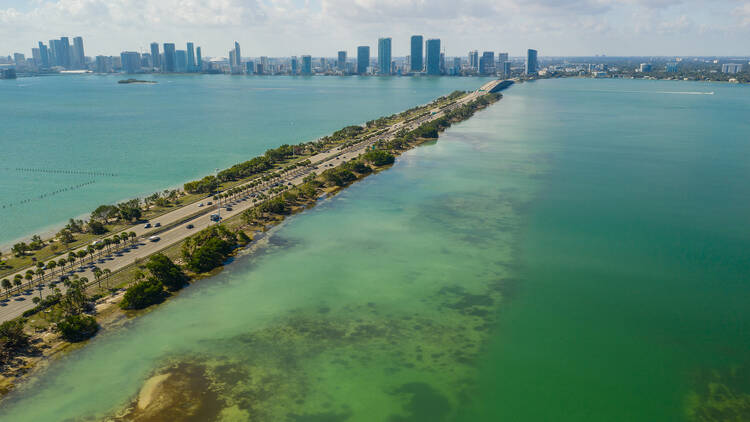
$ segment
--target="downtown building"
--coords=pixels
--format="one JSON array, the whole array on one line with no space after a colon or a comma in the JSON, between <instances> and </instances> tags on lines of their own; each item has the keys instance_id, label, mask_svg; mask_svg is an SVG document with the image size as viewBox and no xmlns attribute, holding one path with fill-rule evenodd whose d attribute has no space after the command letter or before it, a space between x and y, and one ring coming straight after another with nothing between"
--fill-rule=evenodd
<instances>
[{"instance_id":1,"label":"downtown building","mask_svg":"<svg viewBox=\"0 0 750 422\"><path fill-rule=\"evenodd\" d=\"M368 73L368 70L370 58L370 46L359 46L357 49L357 65L356 74L364 75Z\"/></svg>"},{"instance_id":2,"label":"downtown building","mask_svg":"<svg viewBox=\"0 0 750 422\"><path fill-rule=\"evenodd\" d=\"M411 72L415 72L419 73L424 71L424 58L423 45L424 43L422 35L412 35L410 42L410 64L409 69Z\"/></svg>"},{"instance_id":3,"label":"downtown building","mask_svg":"<svg viewBox=\"0 0 750 422\"><path fill-rule=\"evenodd\" d=\"M391 70L392 57L391 50L392 42L391 38L380 38L378 41L378 73L381 75L391 75Z\"/></svg>"},{"instance_id":4,"label":"downtown building","mask_svg":"<svg viewBox=\"0 0 750 422\"><path fill-rule=\"evenodd\" d=\"M440 39L428 39L426 42L426 73L429 75L441 75L441 62Z\"/></svg>"}]
</instances>

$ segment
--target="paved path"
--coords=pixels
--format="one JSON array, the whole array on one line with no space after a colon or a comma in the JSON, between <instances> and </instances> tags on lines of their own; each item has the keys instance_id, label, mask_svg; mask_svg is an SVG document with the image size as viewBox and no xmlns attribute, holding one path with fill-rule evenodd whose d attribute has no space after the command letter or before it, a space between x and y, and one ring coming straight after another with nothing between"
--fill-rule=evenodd
<instances>
[{"instance_id":1,"label":"paved path","mask_svg":"<svg viewBox=\"0 0 750 422\"><path fill-rule=\"evenodd\" d=\"M70 276L75 274L89 279L89 285L96 284L93 270L97 267L102 270L108 269L113 273L174 244L215 223L211 219L211 214L220 213L222 220L238 215L259 203L252 195L262 193L270 197L269 190L278 184L300 185L310 173L320 174L326 169L336 167L360 155L378 141L392 139L396 133L402 129L411 130L429 121L442 117L444 113L469 102L488 92L498 81L493 81L484 85L479 89L463 97L450 106L434 114L429 114L408 123L400 122L389 128L385 133L372 136L354 145L344 148L337 147L310 157L311 165L285 172L279 177L235 196L233 200L224 200L219 210L218 204L206 205L208 201L216 202L209 197L205 200L190 204L153 219L150 224L160 223L162 227L146 229L143 224L131 227L125 231L135 231L137 238L133 244L121 245L121 250L112 249L110 254L105 249L96 254L93 261L88 257L84 261L84 265L66 266L65 270L56 269L53 273L46 275L44 284L35 280L20 287L11 298L0 301L0 322L19 317L24 311L34 307L32 297L41 295L45 297L53 292L54 286L64 291L62 283L52 286L49 282L60 279L62 275ZM159 241L148 240L155 232ZM230 204L232 211L226 211L223 207ZM187 229L187 224L193 224L193 228ZM5 277L12 280L14 275ZM85 246L77 250L85 250ZM18 272L23 275L25 271Z\"/></svg>"}]
</instances>

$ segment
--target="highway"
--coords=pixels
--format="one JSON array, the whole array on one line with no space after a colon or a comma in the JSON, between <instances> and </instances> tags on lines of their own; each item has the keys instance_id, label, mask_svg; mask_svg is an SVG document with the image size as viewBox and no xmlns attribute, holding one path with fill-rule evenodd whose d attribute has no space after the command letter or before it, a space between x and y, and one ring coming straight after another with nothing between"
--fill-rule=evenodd
<instances>
[{"instance_id":1,"label":"highway","mask_svg":"<svg viewBox=\"0 0 750 422\"><path fill-rule=\"evenodd\" d=\"M372 136L348 147L343 148L337 147L310 157L310 165L285 172L276 178L236 195L232 198L223 202L219 210L219 204L206 205L209 201L214 202L211 197L182 207L151 220L150 225L161 224L159 228L146 228L141 224L127 228L127 232L134 231L137 237L133 244L124 244L115 252L114 247L111 254L104 249L94 256L92 263L90 257L84 258L84 267L77 264L72 267L68 264L64 270L57 268L50 274L45 275L45 283L35 280L20 286L10 298L0 301L0 322L18 317L25 311L34 307L32 298L40 294L45 297L53 293L54 287L65 290L62 283L52 286L50 282L64 276L76 275L88 278L90 285L96 284L93 272L94 268L107 269L114 273L134 263L183 240L193 234L217 222L211 221L211 214L220 213L222 220L236 216L260 203L253 196L262 193L269 197L274 197L268 192L275 186L282 184L292 186L300 185L306 176L313 173L320 174L325 170L336 167L357 157L377 142L392 139L397 132L403 129L412 130L423 124L441 117L447 112L472 101L488 92L501 81L490 81L477 90L468 94L449 106L406 123L402 122L397 123L381 134ZM148 240L153 234L159 237L158 241ZM232 207L231 212L224 209L228 205ZM187 224L193 224L193 228L187 229ZM85 250L88 245L75 250ZM12 280L14 275L4 277ZM248 182L240 186L246 186L253 182ZM18 273L24 275L25 269Z\"/></svg>"}]
</instances>

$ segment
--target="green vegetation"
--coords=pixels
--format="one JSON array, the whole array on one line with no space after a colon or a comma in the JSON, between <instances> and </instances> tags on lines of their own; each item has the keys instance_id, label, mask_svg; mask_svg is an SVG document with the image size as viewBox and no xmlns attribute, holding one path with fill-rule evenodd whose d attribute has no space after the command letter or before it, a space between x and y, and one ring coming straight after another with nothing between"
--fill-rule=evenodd
<instances>
[{"instance_id":1,"label":"green vegetation","mask_svg":"<svg viewBox=\"0 0 750 422\"><path fill-rule=\"evenodd\" d=\"M99 331L99 325L94 317L87 315L69 315L57 324L57 329L63 339L69 342L78 342L86 340L94 336Z\"/></svg>"},{"instance_id":2,"label":"green vegetation","mask_svg":"<svg viewBox=\"0 0 750 422\"><path fill-rule=\"evenodd\" d=\"M385 151L376 149L367 151L366 153L362 155L362 159L373 164L373 165L380 166L393 164L396 158L391 154Z\"/></svg>"},{"instance_id":3,"label":"green vegetation","mask_svg":"<svg viewBox=\"0 0 750 422\"><path fill-rule=\"evenodd\" d=\"M146 268L150 271L154 278L160 282L166 288L170 291L175 291L180 289L186 285L190 278L183 272L181 268L172 262L169 258L162 254L158 253L150 257L149 261L146 265Z\"/></svg>"},{"instance_id":4,"label":"green vegetation","mask_svg":"<svg viewBox=\"0 0 750 422\"><path fill-rule=\"evenodd\" d=\"M207 272L222 265L232 251L237 245L237 238L236 234L230 231L223 225L216 225L203 230L185 241L182 250L183 257L187 263L187 268L197 273Z\"/></svg>"},{"instance_id":5,"label":"green vegetation","mask_svg":"<svg viewBox=\"0 0 750 422\"><path fill-rule=\"evenodd\" d=\"M6 321L0 324L0 364L4 364L14 357L22 349L28 345L29 341L29 336L23 331L25 320L20 318L14 320Z\"/></svg>"},{"instance_id":6,"label":"green vegetation","mask_svg":"<svg viewBox=\"0 0 750 422\"><path fill-rule=\"evenodd\" d=\"M150 278L146 280L138 282L129 288L127 290L122 300L119 305L121 309L135 310L145 308L154 304L161 303L167 296L163 284L154 278Z\"/></svg>"},{"instance_id":7,"label":"green vegetation","mask_svg":"<svg viewBox=\"0 0 750 422\"><path fill-rule=\"evenodd\" d=\"M345 168L341 167L337 167L326 170L322 173L322 177L329 186L337 186L341 187L346 185L352 182L357 179L357 176L352 172Z\"/></svg>"}]
</instances>

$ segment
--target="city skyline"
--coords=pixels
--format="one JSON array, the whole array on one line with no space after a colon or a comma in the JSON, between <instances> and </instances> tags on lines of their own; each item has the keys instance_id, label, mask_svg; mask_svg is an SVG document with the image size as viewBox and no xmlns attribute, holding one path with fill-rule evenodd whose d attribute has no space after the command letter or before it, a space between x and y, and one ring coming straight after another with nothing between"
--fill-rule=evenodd
<instances>
[{"instance_id":1,"label":"city skyline","mask_svg":"<svg viewBox=\"0 0 750 422\"><path fill-rule=\"evenodd\" d=\"M70 0L38 1L0 0L0 36L3 40L3 55L27 51L29 45L64 34L79 35L88 41L86 47L89 56L117 54L122 51L148 52L152 40L174 40L182 45L185 34L203 46L205 56L225 56L227 46L237 40L247 52L245 56L288 56L305 54L335 58L335 52L345 48L351 56L357 45L368 45L375 52L377 39L387 37L393 38L392 57L407 56L410 50L408 37L415 34L439 38L448 55L457 55L469 50L496 51L500 48L522 57L530 44L552 56L589 56L599 54L614 56L722 56L747 55L750 49L745 41L750 35L750 0L722 0L710 2L695 0L529 0L471 0L422 2L409 0L394 2L380 0L347 2L340 0L313 0L303 3L273 1L262 3L240 0L228 0L219 4L180 3L175 0L138 0L136 7L124 0L74 2ZM391 20L385 32L382 23Z\"/></svg>"}]
</instances>

